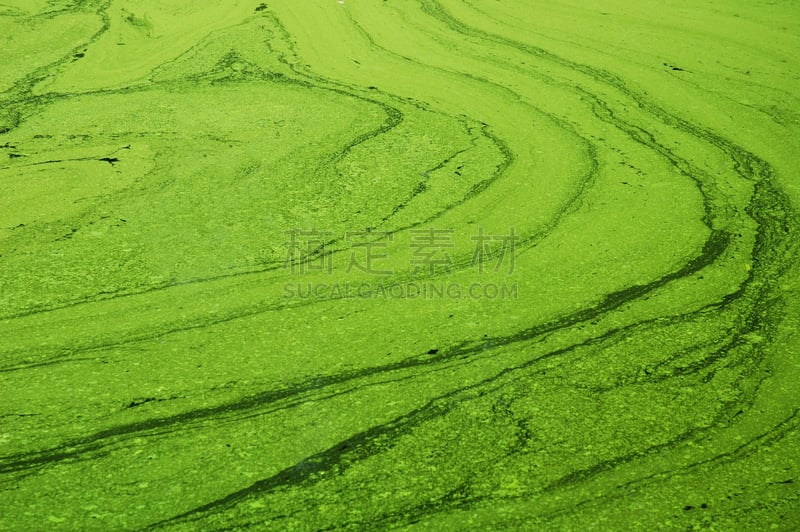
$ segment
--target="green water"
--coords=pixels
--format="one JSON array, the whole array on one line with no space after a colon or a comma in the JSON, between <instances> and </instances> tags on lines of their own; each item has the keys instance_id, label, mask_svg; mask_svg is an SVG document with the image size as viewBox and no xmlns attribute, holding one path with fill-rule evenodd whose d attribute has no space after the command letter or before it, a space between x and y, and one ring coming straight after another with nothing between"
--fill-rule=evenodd
<instances>
[{"instance_id":1,"label":"green water","mask_svg":"<svg viewBox=\"0 0 800 532\"><path fill-rule=\"evenodd\" d=\"M800 526L800 266L800 60L800 7L794 2L387 0L217 1L1 0L0 16L0 530L246 529L593 530L797 530Z\"/></svg>"}]
</instances>

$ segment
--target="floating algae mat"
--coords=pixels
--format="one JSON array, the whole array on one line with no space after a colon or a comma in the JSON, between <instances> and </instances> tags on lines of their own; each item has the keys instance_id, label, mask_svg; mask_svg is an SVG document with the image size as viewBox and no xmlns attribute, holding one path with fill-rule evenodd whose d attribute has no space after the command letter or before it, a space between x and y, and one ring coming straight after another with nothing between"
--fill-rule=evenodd
<instances>
[{"instance_id":1,"label":"floating algae mat","mask_svg":"<svg viewBox=\"0 0 800 532\"><path fill-rule=\"evenodd\" d=\"M0 22L0 530L420 529L425 530L800 529L800 59L800 5L794 2L375 0L229 1L1 0Z\"/></svg>"}]
</instances>

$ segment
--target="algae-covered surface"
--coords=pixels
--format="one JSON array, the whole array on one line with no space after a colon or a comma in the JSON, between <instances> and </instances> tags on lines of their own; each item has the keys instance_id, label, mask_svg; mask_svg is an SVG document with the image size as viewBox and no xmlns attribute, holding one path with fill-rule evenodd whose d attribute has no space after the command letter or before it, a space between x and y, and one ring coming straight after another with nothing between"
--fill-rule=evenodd
<instances>
[{"instance_id":1,"label":"algae-covered surface","mask_svg":"<svg viewBox=\"0 0 800 532\"><path fill-rule=\"evenodd\" d=\"M800 4L793 1L273 0L263 4L249 0L0 0L0 530L420 529L455 530L800 529L800 81Z\"/></svg>"}]
</instances>

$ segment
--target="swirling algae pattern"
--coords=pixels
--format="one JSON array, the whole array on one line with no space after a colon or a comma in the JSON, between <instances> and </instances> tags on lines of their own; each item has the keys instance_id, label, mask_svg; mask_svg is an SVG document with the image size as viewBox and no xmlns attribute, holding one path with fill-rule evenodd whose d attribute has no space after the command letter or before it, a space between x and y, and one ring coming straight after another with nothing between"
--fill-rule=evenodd
<instances>
[{"instance_id":1,"label":"swirling algae pattern","mask_svg":"<svg viewBox=\"0 0 800 532\"><path fill-rule=\"evenodd\" d=\"M387 0L224 1L4 0L0 5L0 191L0 528L12 530L163 529L646 529L800 529L799 351L800 139L800 5L786 0L742 2ZM355 231L381 242L390 289L420 282L514 286L505 297L364 297L346 292L294 291L297 287L376 282L375 273L346 267ZM504 234L516 232L512 269L476 269L471 240L477 232ZM412 268L414 238L440 229L452 237L450 268ZM323 236L313 253L288 259L287 233L313 228ZM296 272L310 258L327 261L330 268Z\"/></svg>"}]
</instances>

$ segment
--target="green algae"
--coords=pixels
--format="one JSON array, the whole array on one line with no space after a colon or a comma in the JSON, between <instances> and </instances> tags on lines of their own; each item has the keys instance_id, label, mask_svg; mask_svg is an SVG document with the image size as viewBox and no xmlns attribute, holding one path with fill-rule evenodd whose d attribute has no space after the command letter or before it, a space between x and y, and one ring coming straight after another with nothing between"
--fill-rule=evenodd
<instances>
[{"instance_id":1,"label":"green algae","mask_svg":"<svg viewBox=\"0 0 800 532\"><path fill-rule=\"evenodd\" d=\"M791 4L584 3L476 2L468 0L430 0L189 3L173 2L4 2L0 15L6 61L0 87L0 380L0 527L10 529L420 528L425 529L792 529L797 527L799 320L797 137L797 8ZM418 267L425 231L447 235L439 267ZM351 267L366 242L379 247L381 274ZM434 298L391 295L421 282L459 287ZM512 267L491 268L501 255L497 242L511 231L517 236ZM486 269L474 264L476 235L496 236ZM300 255L291 255L290 233L316 234ZM487 297L499 286L513 287L513 297ZM370 286L370 298L342 287Z\"/></svg>"}]
</instances>

